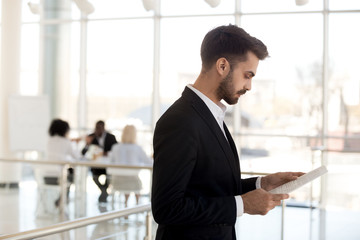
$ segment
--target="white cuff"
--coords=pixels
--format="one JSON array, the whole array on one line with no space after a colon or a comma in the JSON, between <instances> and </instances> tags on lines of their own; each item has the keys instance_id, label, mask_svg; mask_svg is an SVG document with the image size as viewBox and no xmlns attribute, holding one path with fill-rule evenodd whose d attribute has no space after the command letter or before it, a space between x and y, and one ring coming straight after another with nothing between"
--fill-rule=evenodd
<instances>
[{"instance_id":1,"label":"white cuff","mask_svg":"<svg viewBox=\"0 0 360 240\"><path fill-rule=\"evenodd\" d=\"M256 189L260 189L261 187L261 178L263 177L258 177L256 181Z\"/></svg>"},{"instance_id":2,"label":"white cuff","mask_svg":"<svg viewBox=\"0 0 360 240\"><path fill-rule=\"evenodd\" d=\"M240 195L236 195L238 196L235 196L237 217L239 217L243 215L244 213L244 206L242 198ZM260 189L261 187L261 178L263 177L258 177L256 181L256 189Z\"/></svg>"},{"instance_id":3,"label":"white cuff","mask_svg":"<svg viewBox=\"0 0 360 240\"><path fill-rule=\"evenodd\" d=\"M236 195L238 196L235 196L236 203L236 207L237 217L239 217L243 215L244 213L244 207L242 197L240 195Z\"/></svg>"}]
</instances>

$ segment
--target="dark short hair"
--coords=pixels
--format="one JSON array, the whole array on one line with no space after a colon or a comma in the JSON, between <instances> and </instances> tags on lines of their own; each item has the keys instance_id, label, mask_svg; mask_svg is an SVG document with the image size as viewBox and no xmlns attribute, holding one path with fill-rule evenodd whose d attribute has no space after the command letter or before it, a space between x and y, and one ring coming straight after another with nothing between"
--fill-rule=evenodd
<instances>
[{"instance_id":1,"label":"dark short hair","mask_svg":"<svg viewBox=\"0 0 360 240\"><path fill-rule=\"evenodd\" d=\"M64 121L60 119L53 119L49 128L49 135L52 136L56 136L56 135L60 136L65 137L66 133L70 130L70 126L69 126L68 122Z\"/></svg>"},{"instance_id":2,"label":"dark short hair","mask_svg":"<svg viewBox=\"0 0 360 240\"><path fill-rule=\"evenodd\" d=\"M263 42L256 38L251 36L243 29L235 25L229 24L215 28L207 33L204 38L201 47L201 53L202 65L204 69L208 69L220 58L224 57L229 61L231 65L237 61L246 61L247 54L250 50L252 52L261 60L265 59L269 55L266 47Z\"/></svg>"},{"instance_id":3,"label":"dark short hair","mask_svg":"<svg viewBox=\"0 0 360 240\"><path fill-rule=\"evenodd\" d=\"M100 120L96 122L96 125L99 125L103 127L104 129L105 125L105 122L101 120Z\"/></svg>"}]
</instances>

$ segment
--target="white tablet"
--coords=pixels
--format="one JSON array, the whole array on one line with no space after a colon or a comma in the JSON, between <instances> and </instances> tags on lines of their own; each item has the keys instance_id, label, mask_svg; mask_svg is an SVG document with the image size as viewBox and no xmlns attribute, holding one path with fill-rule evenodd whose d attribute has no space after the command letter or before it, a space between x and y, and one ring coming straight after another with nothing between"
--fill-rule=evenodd
<instances>
[{"instance_id":1,"label":"white tablet","mask_svg":"<svg viewBox=\"0 0 360 240\"><path fill-rule=\"evenodd\" d=\"M323 175L328 172L327 168L325 166L321 166L321 167L315 169L297 178L297 179L284 184L276 188L269 191L270 193L277 194L287 194L301 187L306 184Z\"/></svg>"}]
</instances>

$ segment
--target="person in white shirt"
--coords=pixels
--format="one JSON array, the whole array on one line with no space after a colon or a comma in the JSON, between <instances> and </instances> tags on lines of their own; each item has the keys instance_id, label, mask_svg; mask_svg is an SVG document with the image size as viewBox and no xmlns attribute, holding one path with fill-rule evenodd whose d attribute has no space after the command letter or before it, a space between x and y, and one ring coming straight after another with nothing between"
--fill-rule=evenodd
<instances>
[{"instance_id":1,"label":"person in white shirt","mask_svg":"<svg viewBox=\"0 0 360 240\"><path fill-rule=\"evenodd\" d=\"M68 136L70 129L68 122L60 119L53 119L48 131L50 136L47 143L46 152L46 160L53 161L71 161L76 160L80 158L80 153L74 149L71 141ZM43 168L43 172L45 184L59 184L59 179L61 172L61 166L49 165ZM67 179L69 183L73 183L74 174L72 168L68 168L68 174ZM58 206L60 197L56 200L55 205ZM70 186L68 186L67 193L69 193Z\"/></svg>"},{"instance_id":2,"label":"person in white shirt","mask_svg":"<svg viewBox=\"0 0 360 240\"><path fill-rule=\"evenodd\" d=\"M143 149L136 142L136 127L132 125L128 125L124 127L122 134L121 142L113 145L111 150L110 157L111 162L123 165L151 165L152 163L151 159L147 156ZM110 183L118 190L124 193L125 197L125 207L127 207L127 203L131 192L135 193L137 205L138 204L140 195L140 191L142 187L141 181L138 175L140 170L112 168L109 168L108 171L109 175L111 175L111 179Z\"/></svg>"}]
</instances>

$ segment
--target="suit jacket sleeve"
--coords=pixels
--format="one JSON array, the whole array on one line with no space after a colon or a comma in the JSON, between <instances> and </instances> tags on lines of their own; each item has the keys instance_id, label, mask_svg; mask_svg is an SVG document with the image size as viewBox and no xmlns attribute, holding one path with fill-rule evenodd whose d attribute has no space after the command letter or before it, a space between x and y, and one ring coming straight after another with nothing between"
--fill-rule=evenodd
<instances>
[{"instance_id":1,"label":"suit jacket sleeve","mask_svg":"<svg viewBox=\"0 0 360 240\"><path fill-rule=\"evenodd\" d=\"M88 135L89 137L93 137L93 139L91 143L92 144L98 145L98 143L95 137L95 134L93 133ZM84 155L85 155L88 150L89 146L89 145L86 144L82 150L81 152L83 156Z\"/></svg>"},{"instance_id":2,"label":"suit jacket sleeve","mask_svg":"<svg viewBox=\"0 0 360 240\"><path fill-rule=\"evenodd\" d=\"M114 135L109 133L107 133L105 138L104 147L104 154L107 154L107 152L111 151L112 146L117 143L117 141Z\"/></svg>"},{"instance_id":3,"label":"suit jacket sleeve","mask_svg":"<svg viewBox=\"0 0 360 240\"><path fill-rule=\"evenodd\" d=\"M253 178L242 179L241 183L242 189L242 194L244 194L248 192L256 189L256 183L257 177L251 177Z\"/></svg>"}]
</instances>

